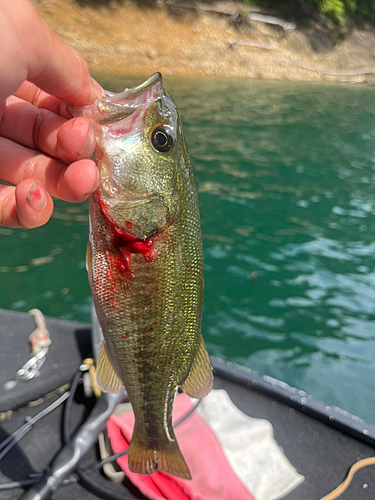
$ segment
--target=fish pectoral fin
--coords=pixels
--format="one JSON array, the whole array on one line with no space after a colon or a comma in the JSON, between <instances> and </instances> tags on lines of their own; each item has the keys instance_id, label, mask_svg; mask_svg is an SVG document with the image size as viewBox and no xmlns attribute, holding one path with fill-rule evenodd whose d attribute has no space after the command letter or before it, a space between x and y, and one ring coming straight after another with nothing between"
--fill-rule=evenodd
<instances>
[{"instance_id":1,"label":"fish pectoral fin","mask_svg":"<svg viewBox=\"0 0 375 500\"><path fill-rule=\"evenodd\" d=\"M131 472L148 475L160 471L185 479L191 479L191 475L187 465L180 451L176 441L172 442L168 441L160 443L161 446L156 448L150 447L144 441L137 439L136 431L131 441L129 449L129 454L128 465Z\"/></svg>"},{"instance_id":2,"label":"fish pectoral fin","mask_svg":"<svg viewBox=\"0 0 375 500\"><path fill-rule=\"evenodd\" d=\"M201 399L211 391L213 380L212 366L202 335L200 338L196 356L193 362L192 367L185 381L180 386L181 388L188 396Z\"/></svg>"},{"instance_id":3,"label":"fish pectoral fin","mask_svg":"<svg viewBox=\"0 0 375 500\"><path fill-rule=\"evenodd\" d=\"M90 286L92 286L92 250L91 245L89 240L87 244L86 255L86 269L88 274L88 278Z\"/></svg>"},{"instance_id":4,"label":"fish pectoral fin","mask_svg":"<svg viewBox=\"0 0 375 500\"><path fill-rule=\"evenodd\" d=\"M123 387L123 383L117 374L110 358L104 341L103 341L101 345L96 367L96 378L98 386L105 392L116 394L120 392Z\"/></svg>"}]
</instances>

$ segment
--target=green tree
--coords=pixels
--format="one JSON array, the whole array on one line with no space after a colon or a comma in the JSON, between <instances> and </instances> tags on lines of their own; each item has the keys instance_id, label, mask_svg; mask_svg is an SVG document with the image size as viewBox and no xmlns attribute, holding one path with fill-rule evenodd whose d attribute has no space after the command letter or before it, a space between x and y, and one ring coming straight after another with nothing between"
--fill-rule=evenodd
<instances>
[{"instance_id":1,"label":"green tree","mask_svg":"<svg viewBox=\"0 0 375 500\"><path fill-rule=\"evenodd\" d=\"M338 22L343 22L347 18L354 15L358 15L374 17L375 15L375 4L374 0L297 0L301 2L307 2L315 4L321 12L325 13L334 19Z\"/></svg>"}]
</instances>

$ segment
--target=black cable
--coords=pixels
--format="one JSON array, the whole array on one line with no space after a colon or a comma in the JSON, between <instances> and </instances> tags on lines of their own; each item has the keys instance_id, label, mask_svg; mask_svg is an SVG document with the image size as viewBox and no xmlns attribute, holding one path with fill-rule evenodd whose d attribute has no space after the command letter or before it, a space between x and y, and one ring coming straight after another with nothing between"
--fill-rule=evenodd
<instances>
[{"instance_id":1,"label":"black cable","mask_svg":"<svg viewBox=\"0 0 375 500\"><path fill-rule=\"evenodd\" d=\"M85 468L78 464L76 471L82 485L91 492L106 499L109 499L108 488L95 481L87 472L89 470L96 470L102 467L106 463L112 462L118 458L127 454L129 450L125 450L124 452L112 456L98 464L86 466ZM202 400L198 400L198 402L172 426L175 427L179 425L189 417L197 408ZM134 498L122 493L118 493L112 490L110 493L111 500L134 500ZM65 411L64 414L65 421L69 421L69 414ZM63 428L68 430L66 431L69 436L69 427L66 427L66 423L64 422Z\"/></svg>"},{"instance_id":2,"label":"black cable","mask_svg":"<svg viewBox=\"0 0 375 500\"><path fill-rule=\"evenodd\" d=\"M103 498L108 499L109 497L108 487L103 486L88 475L81 465L79 463L76 468L76 472L79 478L81 485L85 487L89 491ZM71 398L69 397L64 408L63 419L63 439L65 443L70 442L70 430L69 425L72 402L82 374L82 372L77 372L73 380L71 390ZM131 497L125 494L120 494L111 490L110 495L111 500L134 500L134 497Z\"/></svg>"},{"instance_id":3,"label":"black cable","mask_svg":"<svg viewBox=\"0 0 375 500\"><path fill-rule=\"evenodd\" d=\"M67 399L70 395L68 391L61 396L51 404L28 421L0 444L0 450L2 450L0 454L0 460L9 452L26 433L30 431L33 425L39 420L51 412L55 409Z\"/></svg>"},{"instance_id":4,"label":"black cable","mask_svg":"<svg viewBox=\"0 0 375 500\"><path fill-rule=\"evenodd\" d=\"M34 424L58 407L62 403L69 398L71 394L67 391L51 404L28 421L0 444L0 450L3 450L0 454L0 460L11 450L26 433L30 431ZM32 485L38 482L40 478L43 474L41 473L23 480L6 483L0 483L0 490L14 489L25 486Z\"/></svg>"},{"instance_id":5,"label":"black cable","mask_svg":"<svg viewBox=\"0 0 375 500\"><path fill-rule=\"evenodd\" d=\"M36 474L35 478L31 478L23 480L12 482L1 484L0 485L0 491L3 490L15 489L35 484L43 474ZM63 484L64 486L72 483L78 481L73 477L68 479L64 480Z\"/></svg>"},{"instance_id":6,"label":"black cable","mask_svg":"<svg viewBox=\"0 0 375 500\"><path fill-rule=\"evenodd\" d=\"M31 478L14 482L12 482L0 484L0 490L4 490L15 489L25 486L31 485L36 483L39 479L39 478L42 474L41 473L39 477Z\"/></svg>"},{"instance_id":7,"label":"black cable","mask_svg":"<svg viewBox=\"0 0 375 500\"><path fill-rule=\"evenodd\" d=\"M135 496L131 496L111 490L106 486L102 485L96 481L82 470L81 466L79 466L76 471L80 480L81 485L85 487L87 490L96 495L107 500L109 499L114 500L134 500Z\"/></svg>"},{"instance_id":8,"label":"black cable","mask_svg":"<svg viewBox=\"0 0 375 500\"><path fill-rule=\"evenodd\" d=\"M57 407L56 403L58 400L60 405L66 399L66 403L62 417L62 430L64 445L70 442L71 437L69 425L70 421L70 416L73 400L83 373L79 370L75 375L72 382L69 394L65 392L64 399L60 398L51 405L52 409L46 412L47 409L42 411L35 418L42 414L38 419L45 415ZM101 497L108 499L108 486L103 486L88 475L79 463L76 466L76 472L82 485L88 490ZM33 485L44 480L39 478L42 474L37 477L0 485L0 490L11 489L29 485ZM134 500L134 496L129 496L123 493L118 493L112 490L110 493L111 500ZM189 417L198 406L200 402L199 400L186 414L173 425L173 428L180 424ZM71 478L67 478L59 484L67 484L71 482ZM29 496L37 498L30 489L25 497ZM109 462L119 458L115 455L106 460ZM49 495L45 492L43 492L42 498L47 498ZM28 429L36 422L34 419L33 423L29 422ZM98 465L100 467L105 464L102 463ZM19 439L23 436L20 434ZM96 466L94 470L98 468Z\"/></svg>"},{"instance_id":9,"label":"black cable","mask_svg":"<svg viewBox=\"0 0 375 500\"><path fill-rule=\"evenodd\" d=\"M63 445L70 442L70 433L69 426L71 409L75 394L82 376L82 372L79 368L75 374L72 381L70 389L70 393L65 405L62 418L62 427L63 441Z\"/></svg>"},{"instance_id":10,"label":"black cable","mask_svg":"<svg viewBox=\"0 0 375 500\"><path fill-rule=\"evenodd\" d=\"M173 423L173 428L177 427L178 426L183 422L197 409L200 404L202 400L200 398L195 405L184 415L174 424Z\"/></svg>"},{"instance_id":11,"label":"black cable","mask_svg":"<svg viewBox=\"0 0 375 500\"><path fill-rule=\"evenodd\" d=\"M49 466L42 478L25 493L21 500L48 500L53 493L71 474L77 470L79 463L84 456L95 444L98 435L105 425L112 413L123 397L123 390L118 394L103 394L97 399L95 404L84 423L75 431L69 442L63 445ZM66 413L65 417L70 417Z\"/></svg>"}]
</instances>

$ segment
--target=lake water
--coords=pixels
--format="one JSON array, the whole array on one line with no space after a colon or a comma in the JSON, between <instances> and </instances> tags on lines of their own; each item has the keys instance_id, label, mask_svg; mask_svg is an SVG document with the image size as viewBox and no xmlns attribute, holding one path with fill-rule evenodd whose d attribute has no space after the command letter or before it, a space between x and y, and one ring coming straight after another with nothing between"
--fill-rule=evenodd
<instances>
[{"instance_id":1,"label":"lake water","mask_svg":"<svg viewBox=\"0 0 375 500\"><path fill-rule=\"evenodd\" d=\"M291 384L330 404L337 405L375 424L375 91L369 87L267 82L260 81L188 80L166 79L166 87L179 108L199 190L206 269L203 330L210 354L238 363ZM0 229L0 274L1 284L0 307L20 311L38 307L47 315L89 321L91 300L85 269L85 251L87 236L87 204L73 205L57 202L53 219L44 227L32 231ZM141 80L100 76L99 81L110 90L118 91Z\"/></svg>"}]
</instances>

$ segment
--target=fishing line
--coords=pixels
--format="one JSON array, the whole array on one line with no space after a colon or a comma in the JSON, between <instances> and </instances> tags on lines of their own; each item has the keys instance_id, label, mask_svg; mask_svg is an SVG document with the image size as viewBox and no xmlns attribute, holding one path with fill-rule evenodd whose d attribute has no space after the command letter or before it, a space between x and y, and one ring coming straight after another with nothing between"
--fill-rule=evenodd
<instances>
[{"instance_id":1,"label":"fishing line","mask_svg":"<svg viewBox=\"0 0 375 500\"><path fill-rule=\"evenodd\" d=\"M21 487L35 484L43 474L41 474L36 477L18 481L19 482L12 482L1 484L0 485L0 490L6 490L19 488Z\"/></svg>"},{"instance_id":2,"label":"fishing line","mask_svg":"<svg viewBox=\"0 0 375 500\"><path fill-rule=\"evenodd\" d=\"M0 460L15 446L26 433L30 431L33 425L42 418L54 410L68 398L70 394L68 390L63 395L50 405L35 416L29 420L21 427L7 438L0 444L0 450L2 450L0 454Z\"/></svg>"},{"instance_id":3,"label":"fishing line","mask_svg":"<svg viewBox=\"0 0 375 500\"><path fill-rule=\"evenodd\" d=\"M34 424L47 415L63 403L70 395L69 390L63 394L63 395L50 405L28 421L26 423L7 438L0 444L0 450L3 450L0 454L0 461L20 440L20 439L30 431ZM40 477L44 474L41 473L27 479L18 481L0 484L0 490L15 489L17 488L34 484L39 481Z\"/></svg>"},{"instance_id":4,"label":"fishing line","mask_svg":"<svg viewBox=\"0 0 375 500\"><path fill-rule=\"evenodd\" d=\"M81 378L82 372L78 370L73 379L71 386L70 391L65 392L62 396L49 406L27 422L20 428L2 442L0 444L0 450L4 450L0 454L0 460L13 448L26 433L30 431L33 425L38 421L56 408L66 400L66 403L63 415L67 415L69 417L73 399L74 396ZM32 485L38 482L43 473L41 473L27 479L18 481L0 484L0 491L2 490L15 489L20 487ZM63 433L69 435L69 418L63 418ZM63 485L69 484L77 481L72 478L64 480Z\"/></svg>"},{"instance_id":5,"label":"fishing line","mask_svg":"<svg viewBox=\"0 0 375 500\"><path fill-rule=\"evenodd\" d=\"M12 482L1 484L0 485L0 491L3 490L15 489L20 488L24 486L30 486L34 484L39 481L40 477L43 476L43 473L39 473L41 474L36 474L35 477L23 480ZM73 477L72 477L63 481L64 486L69 484L76 483L77 479Z\"/></svg>"},{"instance_id":6,"label":"fishing line","mask_svg":"<svg viewBox=\"0 0 375 500\"><path fill-rule=\"evenodd\" d=\"M95 464L94 468L101 468L108 463L110 463L128 454L129 450L130 449L128 449L124 451L111 456L104 460L98 464ZM197 408L201 402L200 398L195 405L173 425L173 429L174 428L178 426L188 418Z\"/></svg>"},{"instance_id":7,"label":"fishing line","mask_svg":"<svg viewBox=\"0 0 375 500\"><path fill-rule=\"evenodd\" d=\"M59 406L65 401L66 402L62 417L62 430L64 445L70 441L70 433L69 424L73 400L82 376L82 372L79 368L72 381L70 391L65 392L61 397L28 421L0 444L0 460L13 448L26 433L30 431L34 424L47 415ZM78 464L76 471L82 484L89 490L102 496L108 495L108 488L103 486L96 482L86 474L88 468L92 469L92 465L84 469ZM23 480L0 484L0 490L16 489L25 486L30 486L38 482L43 473L41 473ZM107 463L111 462L127 454L129 450L125 450L124 452L114 455L94 466L95 471ZM196 409L202 400L198 400L194 406L173 425L174 428L186 420ZM118 494L115 492L111 492L111 497L114 500L133 500L133 498L125 494ZM66 485L76 481L73 476L65 480L61 485Z\"/></svg>"}]
</instances>

